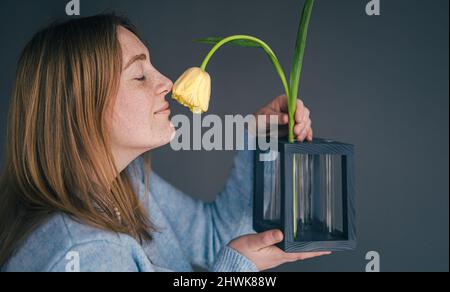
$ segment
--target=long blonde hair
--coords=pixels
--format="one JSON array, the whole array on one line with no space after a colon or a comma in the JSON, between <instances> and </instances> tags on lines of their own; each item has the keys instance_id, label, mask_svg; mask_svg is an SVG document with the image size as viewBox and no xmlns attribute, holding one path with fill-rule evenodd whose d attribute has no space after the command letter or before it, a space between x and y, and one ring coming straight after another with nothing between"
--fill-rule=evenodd
<instances>
[{"instance_id":1,"label":"long blonde hair","mask_svg":"<svg viewBox=\"0 0 450 292\"><path fill-rule=\"evenodd\" d=\"M139 240L150 240L153 228L143 207L134 191L127 170L118 175L109 147L105 119L106 110L116 95L122 68L122 52L117 36L117 27L122 26L135 33L135 29L126 19L110 14L76 19L61 23L56 23L38 32L26 46L19 60L11 98L6 150L6 164L0 180L0 268L4 265L30 233L52 215L56 213L64 213L83 223L104 230L127 234Z\"/></svg>"}]
</instances>

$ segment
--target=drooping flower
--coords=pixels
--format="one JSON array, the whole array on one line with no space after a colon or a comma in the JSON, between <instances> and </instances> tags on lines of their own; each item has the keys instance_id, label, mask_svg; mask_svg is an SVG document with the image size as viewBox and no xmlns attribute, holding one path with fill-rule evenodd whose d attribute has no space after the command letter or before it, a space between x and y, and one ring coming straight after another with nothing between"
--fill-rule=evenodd
<instances>
[{"instance_id":1,"label":"drooping flower","mask_svg":"<svg viewBox=\"0 0 450 292\"><path fill-rule=\"evenodd\" d=\"M211 79L209 74L204 70L200 68L195 67L189 69L178 79L174 85L172 93L172 97L181 104L189 108L192 112L197 113L203 113L208 111L211 93Z\"/></svg>"}]
</instances>

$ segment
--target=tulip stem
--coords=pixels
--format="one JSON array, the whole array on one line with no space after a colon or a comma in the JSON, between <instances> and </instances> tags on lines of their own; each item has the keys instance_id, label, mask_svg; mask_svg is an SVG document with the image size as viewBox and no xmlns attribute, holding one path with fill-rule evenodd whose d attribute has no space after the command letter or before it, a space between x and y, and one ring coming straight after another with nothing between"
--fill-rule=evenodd
<instances>
[{"instance_id":1,"label":"tulip stem","mask_svg":"<svg viewBox=\"0 0 450 292\"><path fill-rule=\"evenodd\" d=\"M210 60L219 48L228 43L241 40L244 41L249 41L257 44L257 46L262 47L271 60L276 70L280 77L284 87L288 101L289 130L288 137L289 143L295 143L295 137L294 131L295 123L295 114L297 107L297 97L302 69L308 31L310 21L315 0L306 0L303 9L300 25L297 36L294 59L290 74L290 83L288 84L285 74L279 61L272 49L263 41L254 37L246 35L235 35L222 39L216 43L215 38L204 39L203 42L208 43L215 42L215 46L209 51L200 68L205 71ZM297 240L298 223L297 220L298 215L297 204L297 188L296 177L299 170L298 165L298 160L294 155L292 172L294 177L293 184L293 218L294 240ZM246 46L254 46L252 45L235 42L235 45Z\"/></svg>"},{"instance_id":2,"label":"tulip stem","mask_svg":"<svg viewBox=\"0 0 450 292\"><path fill-rule=\"evenodd\" d=\"M213 47L205 58L200 68L205 71L208 64L210 60L219 48L228 43L237 40L248 40L254 42L258 44L262 47L269 57L273 64L283 84L284 90L285 88L286 95L289 99L290 94L290 90L285 74L279 61L272 49L263 41L257 38L251 36L243 35L235 35L223 39Z\"/></svg>"}]
</instances>

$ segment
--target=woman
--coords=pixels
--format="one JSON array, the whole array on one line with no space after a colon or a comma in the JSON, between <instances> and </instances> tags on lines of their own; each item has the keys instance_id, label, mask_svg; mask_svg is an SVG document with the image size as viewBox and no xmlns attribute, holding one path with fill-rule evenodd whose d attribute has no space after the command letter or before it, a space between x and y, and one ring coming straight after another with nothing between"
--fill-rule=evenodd
<instances>
[{"instance_id":1,"label":"woman","mask_svg":"<svg viewBox=\"0 0 450 292\"><path fill-rule=\"evenodd\" d=\"M173 84L152 66L148 50L137 36L135 28L125 19L112 15L101 15L53 25L37 33L24 50L19 61L10 107L6 169L0 183L0 266L3 271L65 271L69 270L92 271L191 271L194 264L216 271L261 271L284 263L321 255L317 254L285 254L273 245L282 240L282 233L276 230L252 235L251 222L252 176L252 155L248 150L239 153L227 184L215 203L208 204L192 199L170 185L150 170L149 158L145 153L170 142L175 130L169 121L170 109L165 97L170 93ZM296 131L299 140L312 139L311 121L308 110L299 102ZM287 125L286 98L281 96L256 114L278 114L283 125Z\"/></svg>"}]
</instances>

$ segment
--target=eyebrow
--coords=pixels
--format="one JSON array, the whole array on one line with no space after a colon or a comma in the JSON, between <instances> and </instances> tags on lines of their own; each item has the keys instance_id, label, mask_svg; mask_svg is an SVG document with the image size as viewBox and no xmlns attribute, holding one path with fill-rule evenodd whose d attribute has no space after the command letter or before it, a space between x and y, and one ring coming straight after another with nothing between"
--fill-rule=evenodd
<instances>
[{"instance_id":1,"label":"eyebrow","mask_svg":"<svg viewBox=\"0 0 450 292\"><path fill-rule=\"evenodd\" d=\"M131 58L127 63L123 70L124 71L129 68L132 64L138 61L143 61L147 59L146 55L144 54L140 54L142 55L137 55Z\"/></svg>"}]
</instances>

